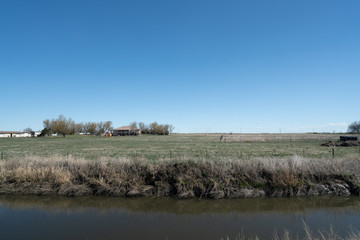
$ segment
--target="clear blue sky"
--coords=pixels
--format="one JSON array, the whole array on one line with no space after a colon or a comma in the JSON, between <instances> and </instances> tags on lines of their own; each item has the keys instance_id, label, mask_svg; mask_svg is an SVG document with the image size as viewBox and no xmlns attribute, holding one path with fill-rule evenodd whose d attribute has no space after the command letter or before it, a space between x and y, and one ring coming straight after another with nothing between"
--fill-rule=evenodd
<instances>
[{"instance_id":1,"label":"clear blue sky","mask_svg":"<svg viewBox=\"0 0 360 240\"><path fill-rule=\"evenodd\" d=\"M218 1L208 0L100 1L96 0L72 1L3 0L0 6L0 130L21 130L29 126L35 130L42 129L42 120L63 114L77 121L113 121L115 128L134 121L169 123L176 127L175 132L280 132L334 131L345 131L349 123L360 119L359 104L360 76L360 1L306 0L289 1L267 0L234 0Z\"/></svg>"}]
</instances>

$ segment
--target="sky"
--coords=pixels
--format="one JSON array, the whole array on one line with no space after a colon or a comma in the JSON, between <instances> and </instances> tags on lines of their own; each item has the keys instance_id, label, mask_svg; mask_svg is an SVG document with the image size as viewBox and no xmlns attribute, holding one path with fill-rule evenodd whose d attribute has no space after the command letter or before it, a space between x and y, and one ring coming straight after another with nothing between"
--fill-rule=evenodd
<instances>
[{"instance_id":1,"label":"sky","mask_svg":"<svg viewBox=\"0 0 360 240\"><path fill-rule=\"evenodd\" d=\"M347 130L347 125L360 119L359 105L360 73L360 1L318 0L224 0L156 0L152 1L88 0L32 0L3 0L0 7L0 130L22 130L30 126L33 130L42 130L42 120L57 118L61 113L77 122L100 121L111 120L116 128L134 121L166 123L175 126L174 132L186 133L239 132L248 133L309 132L338 132Z\"/></svg>"}]
</instances>

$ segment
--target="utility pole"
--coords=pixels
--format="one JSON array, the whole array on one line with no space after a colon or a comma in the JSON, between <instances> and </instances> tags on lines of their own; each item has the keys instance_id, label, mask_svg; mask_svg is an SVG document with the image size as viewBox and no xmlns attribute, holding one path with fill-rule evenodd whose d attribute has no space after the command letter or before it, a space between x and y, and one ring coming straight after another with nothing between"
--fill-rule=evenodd
<instances>
[{"instance_id":1,"label":"utility pole","mask_svg":"<svg viewBox=\"0 0 360 240\"><path fill-rule=\"evenodd\" d=\"M241 128L240 141L241 143L242 133L242 128Z\"/></svg>"}]
</instances>

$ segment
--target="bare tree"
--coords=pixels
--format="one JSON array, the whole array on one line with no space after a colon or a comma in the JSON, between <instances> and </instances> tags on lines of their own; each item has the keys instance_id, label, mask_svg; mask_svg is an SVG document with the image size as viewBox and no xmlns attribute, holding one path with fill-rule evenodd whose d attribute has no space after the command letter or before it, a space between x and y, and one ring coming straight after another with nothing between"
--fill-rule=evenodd
<instances>
[{"instance_id":1,"label":"bare tree","mask_svg":"<svg viewBox=\"0 0 360 240\"><path fill-rule=\"evenodd\" d=\"M163 125L159 125L161 126L161 134L164 135L169 135L169 125L167 124Z\"/></svg>"},{"instance_id":2,"label":"bare tree","mask_svg":"<svg viewBox=\"0 0 360 240\"><path fill-rule=\"evenodd\" d=\"M173 125L168 125L168 130L169 134L172 134L175 128Z\"/></svg>"},{"instance_id":3,"label":"bare tree","mask_svg":"<svg viewBox=\"0 0 360 240\"><path fill-rule=\"evenodd\" d=\"M75 132L76 124L73 120L72 121L70 117L69 120L71 122L68 122L69 126L68 124L69 127L67 135L68 134L74 134Z\"/></svg>"},{"instance_id":4,"label":"bare tree","mask_svg":"<svg viewBox=\"0 0 360 240\"><path fill-rule=\"evenodd\" d=\"M44 129L49 130L47 131L51 131L51 121L49 119L45 119L43 122Z\"/></svg>"},{"instance_id":5,"label":"bare tree","mask_svg":"<svg viewBox=\"0 0 360 240\"><path fill-rule=\"evenodd\" d=\"M97 130L97 123L93 122L88 122L87 125L87 132L93 135L95 135Z\"/></svg>"},{"instance_id":6,"label":"bare tree","mask_svg":"<svg viewBox=\"0 0 360 240\"><path fill-rule=\"evenodd\" d=\"M105 124L104 122L100 122L96 124L96 131L97 135L101 135L100 136L105 133Z\"/></svg>"},{"instance_id":7,"label":"bare tree","mask_svg":"<svg viewBox=\"0 0 360 240\"><path fill-rule=\"evenodd\" d=\"M84 133L84 125L86 124L82 123L76 123L75 128L75 133L80 134L80 133Z\"/></svg>"},{"instance_id":8,"label":"bare tree","mask_svg":"<svg viewBox=\"0 0 360 240\"><path fill-rule=\"evenodd\" d=\"M29 127L25 129L24 128L23 132L28 133L30 133L34 131Z\"/></svg>"},{"instance_id":9,"label":"bare tree","mask_svg":"<svg viewBox=\"0 0 360 240\"><path fill-rule=\"evenodd\" d=\"M89 133L88 129L89 131L89 122L85 122L83 125L83 133L85 134Z\"/></svg>"},{"instance_id":10,"label":"bare tree","mask_svg":"<svg viewBox=\"0 0 360 240\"><path fill-rule=\"evenodd\" d=\"M149 130L150 134L158 134L158 131L157 133L159 126L158 128L158 123L156 122L154 122L149 125Z\"/></svg>"},{"instance_id":11,"label":"bare tree","mask_svg":"<svg viewBox=\"0 0 360 240\"><path fill-rule=\"evenodd\" d=\"M353 133L360 134L360 121L355 121L351 123L348 127L348 132Z\"/></svg>"},{"instance_id":12,"label":"bare tree","mask_svg":"<svg viewBox=\"0 0 360 240\"><path fill-rule=\"evenodd\" d=\"M141 132L142 133L148 133L148 129L145 123L141 122L139 122L138 125Z\"/></svg>"},{"instance_id":13,"label":"bare tree","mask_svg":"<svg viewBox=\"0 0 360 240\"><path fill-rule=\"evenodd\" d=\"M113 131L111 130L113 129L112 122L111 121L106 121L104 124L104 128L105 132Z\"/></svg>"},{"instance_id":14,"label":"bare tree","mask_svg":"<svg viewBox=\"0 0 360 240\"><path fill-rule=\"evenodd\" d=\"M136 133L138 129L138 125L136 121L134 121L129 124L129 125L131 129L130 130L130 134L132 135L136 135Z\"/></svg>"}]
</instances>

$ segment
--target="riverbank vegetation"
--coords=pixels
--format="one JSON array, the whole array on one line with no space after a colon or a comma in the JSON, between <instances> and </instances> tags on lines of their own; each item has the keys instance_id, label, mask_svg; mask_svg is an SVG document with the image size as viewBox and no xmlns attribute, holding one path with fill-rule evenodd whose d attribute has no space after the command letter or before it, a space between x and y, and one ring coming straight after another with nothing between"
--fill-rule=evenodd
<instances>
[{"instance_id":1,"label":"riverbank vegetation","mask_svg":"<svg viewBox=\"0 0 360 240\"><path fill-rule=\"evenodd\" d=\"M77 159L70 156L57 156L47 157L29 156L19 159L13 159L0 162L0 194L24 194L73 196L90 195L123 196L129 197L142 196L154 196L158 197L169 196L179 198L249 198L270 196L277 197L291 197L309 195L360 195L360 157L356 155L341 158L325 158L315 159L296 156L281 158L276 157L268 158L258 158L240 161L236 159L226 158L220 158L216 160L209 160L205 158L175 160L165 159L154 161L149 161L145 159L130 159L122 158L114 159L104 158L96 160Z\"/></svg>"},{"instance_id":2,"label":"riverbank vegetation","mask_svg":"<svg viewBox=\"0 0 360 240\"><path fill-rule=\"evenodd\" d=\"M296 239L297 240L301 239L308 240L359 240L360 238L360 233L358 230L350 228L350 229L346 237L342 237L338 235L331 225L328 231L324 231L320 230L314 231L310 229L308 225L304 222L304 230L305 236L304 238L300 238L297 236L292 236L292 235L289 231L285 230L281 233L280 233L276 230L274 230L274 235L270 238L273 240L292 240ZM249 238L244 235L245 234L240 233L237 237L233 238L225 237L227 238L221 238L221 240L262 240L258 237Z\"/></svg>"}]
</instances>

